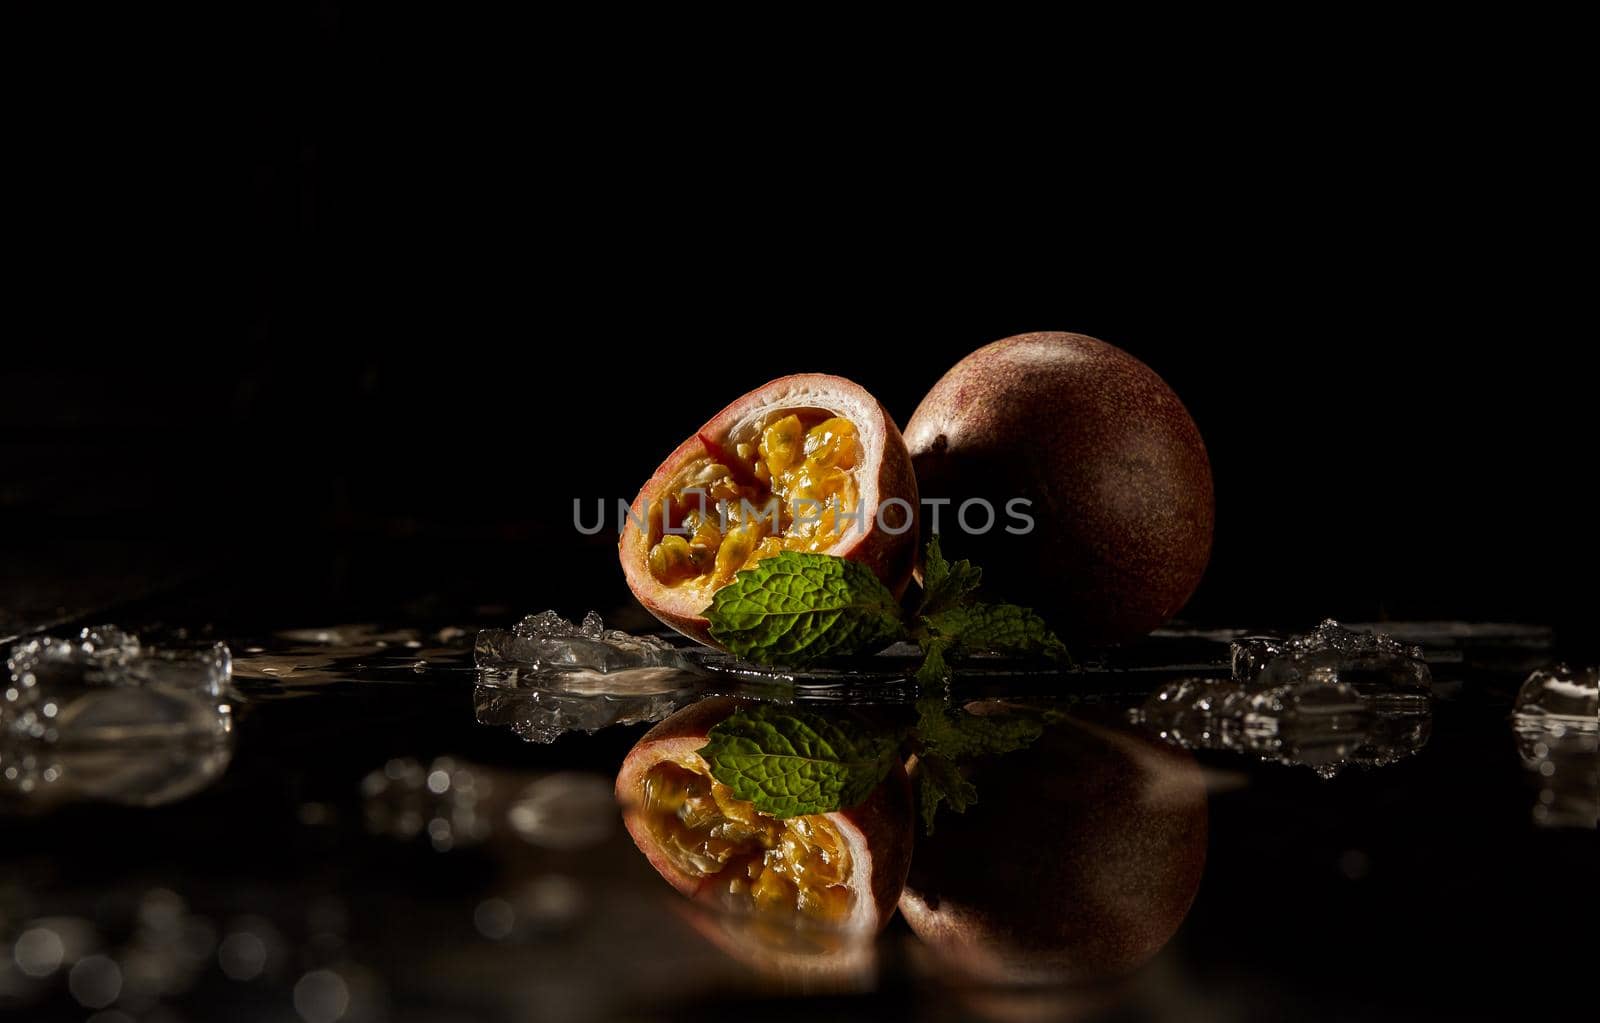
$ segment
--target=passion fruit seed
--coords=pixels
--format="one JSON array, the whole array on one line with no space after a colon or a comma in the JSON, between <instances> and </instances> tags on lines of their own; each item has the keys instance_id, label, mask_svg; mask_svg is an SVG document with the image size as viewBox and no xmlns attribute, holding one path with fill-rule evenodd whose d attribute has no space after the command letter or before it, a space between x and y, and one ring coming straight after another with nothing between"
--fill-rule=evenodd
<instances>
[{"instance_id":1,"label":"passion fruit seed","mask_svg":"<svg viewBox=\"0 0 1600 1023\"><path fill-rule=\"evenodd\" d=\"M649 553L649 567L653 575L660 581L670 583L683 581L698 574L693 558L693 552L687 539L680 535L672 534L663 537Z\"/></svg>"},{"instance_id":2,"label":"passion fruit seed","mask_svg":"<svg viewBox=\"0 0 1600 1023\"><path fill-rule=\"evenodd\" d=\"M759 443L739 442L733 449L739 459L755 458L754 467L708 462L689 474L679 492L670 497L675 507L698 508L698 490L709 507L725 501L731 528L724 535L710 516L702 517L697 509L682 517L691 537L666 534L649 550L648 567L656 580L666 585L697 584L725 585L739 571L784 550L819 551L835 545L859 497L851 471L859 464L860 440L855 425L843 417L828 417L807 429L798 413L779 418L761 431ZM764 511L775 497L778 501L779 523L774 523ZM757 512L747 520L740 502L747 502ZM739 479L758 481L758 486L740 485Z\"/></svg>"},{"instance_id":3,"label":"passion fruit seed","mask_svg":"<svg viewBox=\"0 0 1600 1023\"><path fill-rule=\"evenodd\" d=\"M732 530L722 541L715 558L713 579L719 586L732 579L733 575L747 564L760 538L759 534L760 528L756 523L749 523Z\"/></svg>"},{"instance_id":4,"label":"passion fruit seed","mask_svg":"<svg viewBox=\"0 0 1600 1023\"><path fill-rule=\"evenodd\" d=\"M762 433L760 452L771 473L781 476L793 464L803 445L803 430L797 415L789 415L768 426Z\"/></svg>"},{"instance_id":5,"label":"passion fruit seed","mask_svg":"<svg viewBox=\"0 0 1600 1023\"><path fill-rule=\"evenodd\" d=\"M847 919L857 898L848 885L850 870L849 851L835 827L821 816L780 820L758 813L750 803L737 799L728 788L703 773L703 764L681 764L665 761L649 769L643 783L643 809L653 835L678 868L695 875L717 879L711 890L723 890L734 899L747 899L756 910L768 913L794 912L813 919L836 923Z\"/></svg>"},{"instance_id":6,"label":"passion fruit seed","mask_svg":"<svg viewBox=\"0 0 1600 1023\"><path fill-rule=\"evenodd\" d=\"M805 445L805 452L807 460L819 466L847 469L854 467L857 447L857 435L854 425L844 418L833 417L812 428L808 433Z\"/></svg>"}]
</instances>

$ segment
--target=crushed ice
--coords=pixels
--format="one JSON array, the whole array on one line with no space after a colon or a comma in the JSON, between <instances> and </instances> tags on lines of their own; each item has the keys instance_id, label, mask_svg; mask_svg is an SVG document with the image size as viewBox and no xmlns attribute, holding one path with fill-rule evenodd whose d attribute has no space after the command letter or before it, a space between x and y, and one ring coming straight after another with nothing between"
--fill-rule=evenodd
<instances>
[{"instance_id":1,"label":"crushed ice","mask_svg":"<svg viewBox=\"0 0 1600 1023\"><path fill-rule=\"evenodd\" d=\"M1348 630L1334 620L1326 619L1310 632L1285 639L1267 636L1249 636L1232 644L1232 665L1234 680L1253 687L1267 688L1304 681L1347 684L1368 698L1393 699L1424 697L1431 691L1431 676L1420 647L1404 644L1383 633Z\"/></svg>"},{"instance_id":2,"label":"crushed ice","mask_svg":"<svg viewBox=\"0 0 1600 1023\"><path fill-rule=\"evenodd\" d=\"M606 674L653 668L694 669L679 650L657 637L635 635L605 627L599 615L591 610L577 626L551 610L523 618L512 630L489 629L478 632L474 651L477 668L487 670L516 670L522 677L583 672Z\"/></svg>"}]
</instances>

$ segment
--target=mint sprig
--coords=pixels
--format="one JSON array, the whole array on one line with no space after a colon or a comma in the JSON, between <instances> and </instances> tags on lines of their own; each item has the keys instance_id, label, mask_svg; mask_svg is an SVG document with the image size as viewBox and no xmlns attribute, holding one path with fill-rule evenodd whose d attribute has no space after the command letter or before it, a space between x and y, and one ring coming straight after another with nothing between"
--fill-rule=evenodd
<instances>
[{"instance_id":1,"label":"mint sprig","mask_svg":"<svg viewBox=\"0 0 1600 1023\"><path fill-rule=\"evenodd\" d=\"M924 592L917 611L918 617L927 617L958 606L976 592L981 585L982 571L965 559L949 562L942 556L939 537L936 533L927 544L924 561Z\"/></svg>"},{"instance_id":2,"label":"mint sprig","mask_svg":"<svg viewBox=\"0 0 1600 1023\"><path fill-rule=\"evenodd\" d=\"M736 713L711 729L706 745L698 751L710 766L713 778L729 787L737 798L753 803L758 811L779 818L830 812L859 804L867 798L893 767L898 753L900 735L869 728L846 729L817 714L769 705L759 705Z\"/></svg>"},{"instance_id":3,"label":"mint sprig","mask_svg":"<svg viewBox=\"0 0 1600 1023\"><path fill-rule=\"evenodd\" d=\"M925 552L924 593L914 613L906 616L886 587L863 565L827 555L784 551L737 574L732 582L718 590L706 612L711 636L733 654L763 664L801 666L829 658L870 653L898 639L919 644L925 657L916 675L920 683L933 684L949 678L948 658L982 652L1063 659L1068 655L1062 643L1035 612L1015 605L979 602L974 598L983 574L967 560L946 561L935 534Z\"/></svg>"}]
</instances>

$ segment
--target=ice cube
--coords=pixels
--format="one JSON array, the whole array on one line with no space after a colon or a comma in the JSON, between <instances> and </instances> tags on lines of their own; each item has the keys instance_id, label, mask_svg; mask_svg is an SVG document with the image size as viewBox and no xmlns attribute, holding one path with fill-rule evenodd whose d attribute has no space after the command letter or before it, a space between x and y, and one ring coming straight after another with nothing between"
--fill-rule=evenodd
<instances>
[{"instance_id":1,"label":"ice cube","mask_svg":"<svg viewBox=\"0 0 1600 1023\"><path fill-rule=\"evenodd\" d=\"M605 629L599 615L589 611L582 624L576 626L551 610L524 618L512 630L490 629L479 631L473 652L479 669L515 670L524 677L579 671L614 673L635 669L668 668L693 670L689 661L675 648L658 638Z\"/></svg>"},{"instance_id":2,"label":"ice cube","mask_svg":"<svg viewBox=\"0 0 1600 1023\"><path fill-rule=\"evenodd\" d=\"M13 741L90 743L165 742L189 736L203 738L212 734L217 709L225 699L231 677L231 654L220 642L204 650L162 650L141 646L138 636L110 625L84 628L73 641L41 636L12 645L6 663L8 677L0 694L0 737Z\"/></svg>"},{"instance_id":3,"label":"ice cube","mask_svg":"<svg viewBox=\"0 0 1600 1023\"><path fill-rule=\"evenodd\" d=\"M1311 632L1280 640L1269 637L1248 637L1233 644L1233 674L1237 681L1256 688L1271 688L1305 681L1347 684L1368 699L1403 703L1426 699L1431 693L1431 675L1419 647L1403 644L1382 633L1352 631L1329 618Z\"/></svg>"},{"instance_id":4,"label":"ice cube","mask_svg":"<svg viewBox=\"0 0 1600 1023\"><path fill-rule=\"evenodd\" d=\"M128 660L123 666L123 671L128 680L136 684L215 697L223 696L232 677L232 663L231 652L227 645L219 642L203 650L169 650L145 648L141 656Z\"/></svg>"},{"instance_id":5,"label":"ice cube","mask_svg":"<svg viewBox=\"0 0 1600 1023\"><path fill-rule=\"evenodd\" d=\"M1600 727L1600 667L1575 670L1563 664L1551 669L1532 672L1517 694L1513 712L1515 716L1542 719L1554 723L1568 722L1580 729L1594 730Z\"/></svg>"},{"instance_id":6,"label":"ice cube","mask_svg":"<svg viewBox=\"0 0 1600 1023\"><path fill-rule=\"evenodd\" d=\"M1269 661L1283 653L1286 647L1286 641L1280 637L1257 635L1241 637L1231 644L1231 665L1233 679L1242 682L1252 682Z\"/></svg>"},{"instance_id":7,"label":"ice cube","mask_svg":"<svg viewBox=\"0 0 1600 1023\"><path fill-rule=\"evenodd\" d=\"M1523 762L1538 785L1539 793L1531 814L1539 826L1593 828L1600 826L1600 668L1573 669L1563 664L1553 668L1533 672L1521 687L1514 706L1512 721Z\"/></svg>"},{"instance_id":8,"label":"ice cube","mask_svg":"<svg viewBox=\"0 0 1600 1023\"><path fill-rule=\"evenodd\" d=\"M527 615L513 627L513 631L519 636L531 638L556 637L568 637L582 635L581 630L552 609L540 613Z\"/></svg>"}]
</instances>

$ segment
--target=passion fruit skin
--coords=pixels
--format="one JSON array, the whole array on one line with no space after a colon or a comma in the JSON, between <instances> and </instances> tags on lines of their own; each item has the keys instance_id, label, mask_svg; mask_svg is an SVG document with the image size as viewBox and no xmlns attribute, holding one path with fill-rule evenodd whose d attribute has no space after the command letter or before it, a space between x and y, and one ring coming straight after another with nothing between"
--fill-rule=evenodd
<instances>
[{"instance_id":1,"label":"passion fruit skin","mask_svg":"<svg viewBox=\"0 0 1600 1023\"><path fill-rule=\"evenodd\" d=\"M796 374L773 380L732 402L674 450L647 481L633 503L619 539L619 557L628 584L636 599L655 617L677 631L707 646L720 647L711 637L703 612L710 597L698 606L652 576L647 565L649 537L641 526L647 510L659 508L681 467L706 454L704 437L721 445L733 429L763 409L820 408L852 420L866 449L857 470L862 529L852 529L825 553L865 564L899 599L913 576L919 535L919 497L917 480L903 435L885 408L860 385L841 377L822 374ZM895 497L905 502L907 507L884 511L884 522L899 533L880 528L878 508Z\"/></svg>"},{"instance_id":2,"label":"passion fruit skin","mask_svg":"<svg viewBox=\"0 0 1600 1023\"><path fill-rule=\"evenodd\" d=\"M1037 609L1068 641L1111 643L1142 635L1172 617L1194 593L1209 559L1214 523L1213 478L1202 438L1187 410L1161 378L1129 353L1086 335L1048 332L1017 335L982 347L946 373L923 398L905 432L923 495L952 500L940 513L944 554L971 559L985 570L985 588L999 597ZM995 526L984 535L971 535L955 520L963 501L987 499L996 511ZM1007 502L1027 499L1034 526L1025 536L1008 533ZM967 521L981 527L987 517L974 505Z\"/></svg>"},{"instance_id":3,"label":"passion fruit skin","mask_svg":"<svg viewBox=\"0 0 1600 1023\"><path fill-rule=\"evenodd\" d=\"M914 837L914 812L909 776L898 763L867 799L856 807L824 815L849 840L852 856L856 857L855 879L867 879L865 893L858 884L856 894L870 909L852 924L852 929L875 932L885 926L895 911L910 866ZM713 697L684 708L651 728L627 754L616 778L615 791L627 832L658 873L680 893L696 899L712 895L709 878L697 877L680 870L661 848L649 829L640 805L644 777L651 767L665 760L682 762L704 746L711 729L748 702L726 697Z\"/></svg>"},{"instance_id":4,"label":"passion fruit skin","mask_svg":"<svg viewBox=\"0 0 1600 1023\"><path fill-rule=\"evenodd\" d=\"M1203 776L1190 754L1087 723L1069 721L1051 726L1029 750L978 760L969 773L979 798L963 815L941 810L934 835L920 840L900 906L902 916L942 963L978 980L995 984L1098 983L1124 976L1151 958L1169 941L1189 911L1204 869L1208 816Z\"/></svg>"}]
</instances>

